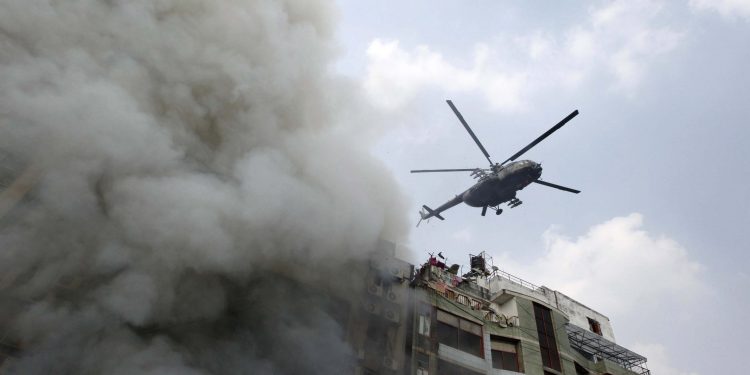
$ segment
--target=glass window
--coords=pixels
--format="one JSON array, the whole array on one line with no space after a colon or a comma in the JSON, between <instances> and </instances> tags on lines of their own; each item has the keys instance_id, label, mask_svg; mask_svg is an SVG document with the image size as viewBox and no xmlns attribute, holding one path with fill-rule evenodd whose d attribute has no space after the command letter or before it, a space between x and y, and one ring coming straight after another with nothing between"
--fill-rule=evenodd
<instances>
[{"instance_id":1,"label":"glass window","mask_svg":"<svg viewBox=\"0 0 750 375\"><path fill-rule=\"evenodd\" d=\"M437 309L437 324L436 328L438 341L440 343L483 358L482 332L481 325L475 323Z\"/></svg>"},{"instance_id":2,"label":"glass window","mask_svg":"<svg viewBox=\"0 0 750 375\"><path fill-rule=\"evenodd\" d=\"M438 342L458 349L458 328L454 327L443 322L437 322L437 330Z\"/></svg>"},{"instance_id":3,"label":"glass window","mask_svg":"<svg viewBox=\"0 0 750 375\"><path fill-rule=\"evenodd\" d=\"M493 368L508 370L519 372L518 346L518 341L516 340L509 339L496 336L492 336L491 343L492 352L491 350Z\"/></svg>"},{"instance_id":4,"label":"glass window","mask_svg":"<svg viewBox=\"0 0 750 375\"><path fill-rule=\"evenodd\" d=\"M534 313L536 322L542 361L543 365L556 370L561 370L559 355L557 348L551 316L551 310L541 305L534 303Z\"/></svg>"},{"instance_id":5,"label":"glass window","mask_svg":"<svg viewBox=\"0 0 750 375\"><path fill-rule=\"evenodd\" d=\"M482 343L481 336L476 335L472 333L463 330L459 330L459 337L458 341L459 343L458 349L471 354L475 355L479 357L483 357L482 352Z\"/></svg>"},{"instance_id":6,"label":"glass window","mask_svg":"<svg viewBox=\"0 0 750 375\"><path fill-rule=\"evenodd\" d=\"M416 374L419 375L427 375L430 373L428 372L429 366L429 356L423 353L418 352L417 355L417 369Z\"/></svg>"},{"instance_id":7,"label":"glass window","mask_svg":"<svg viewBox=\"0 0 750 375\"><path fill-rule=\"evenodd\" d=\"M420 315L419 317L418 328L418 333L421 335L425 336L429 336L430 334L430 321L429 316Z\"/></svg>"}]
</instances>

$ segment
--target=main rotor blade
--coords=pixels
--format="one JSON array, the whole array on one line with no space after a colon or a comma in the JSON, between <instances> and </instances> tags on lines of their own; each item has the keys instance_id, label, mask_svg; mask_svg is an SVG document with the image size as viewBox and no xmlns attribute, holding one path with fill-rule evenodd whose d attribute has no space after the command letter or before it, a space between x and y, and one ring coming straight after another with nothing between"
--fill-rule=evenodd
<instances>
[{"instance_id":1,"label":"main rotor blade","mask_svg":"<svg viewBox=\"0 0 750 375\"><path fill-rule=\"evenodd\" d=\"M412 170L409 172L413 173L417 173L438 172L453 172L470 171L474 171L481 168L474 168L470 169L434 169L416 170Z\"/></svg>"},{"instance_id":2,"label":"main rotor blade","mask_svg":"<svg viewBox=\"0 0 750 375\"><path fill-rule=\"evenodd\" d=\"M580 191L575 189L569 188L544 181L540 180L534 180L533 182L550 187L577 194L581 192Z\"/></svg>"},{"instance_id":3,"label":"main rotor blade","mask_svg":"<svg viewBox=\"0 0 750 375\"><path fill-rule=\"evenodd\" d=\"M494 165L490 158L490 156L470 127L463 117L454 105L451 100L446 100L447 103L453 111L467 131L483 153L491 165Z\"/></svg>"},{"instance_id":4,"label":"main rotor blade","mask_svg":"<svg viewBox=\"0 0 750 375\"><path fill-rule=\"evenodd\" d=\"M579 114L577 109L570 114L546 132L533 141L528 145L506 160L500 164L503 165L509 161L513 161L532 148L543 140L566 124L569 121L573 118Z\"/></svg>"}]
</instances>

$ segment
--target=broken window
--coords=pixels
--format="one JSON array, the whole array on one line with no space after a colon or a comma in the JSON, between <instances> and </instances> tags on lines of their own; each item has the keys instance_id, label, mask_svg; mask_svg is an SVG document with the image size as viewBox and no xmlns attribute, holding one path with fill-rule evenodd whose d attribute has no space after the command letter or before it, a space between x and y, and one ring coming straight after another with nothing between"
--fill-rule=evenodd
<instances>
[{"instance_id":1,"label":"broken window","mask_svg":"<svg viewBox=\"0 0 750 375\"><path fill-rule=\"evenodd\" d=\"M590 329L590 331L597 334L601 336L602 334L601 327L599 322L591 318L587 318L589 323Z\"/></svg>"}]
</instances>

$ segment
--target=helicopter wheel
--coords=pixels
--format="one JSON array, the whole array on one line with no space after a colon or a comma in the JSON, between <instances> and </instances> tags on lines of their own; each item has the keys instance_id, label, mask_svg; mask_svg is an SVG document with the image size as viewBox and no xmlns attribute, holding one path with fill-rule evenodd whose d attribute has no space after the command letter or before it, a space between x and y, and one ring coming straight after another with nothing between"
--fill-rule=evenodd
<instances>
[{"instance_id":1,"label":"helicopter wheel","mask_svg":"<svg viewBox=\"0 0 750 375\"><path fill-rule=\"evenodd\" d=\"M502 209L497 209L496 211L496 215L500 215L503 211Z\"/></svg>"}]
</instances>

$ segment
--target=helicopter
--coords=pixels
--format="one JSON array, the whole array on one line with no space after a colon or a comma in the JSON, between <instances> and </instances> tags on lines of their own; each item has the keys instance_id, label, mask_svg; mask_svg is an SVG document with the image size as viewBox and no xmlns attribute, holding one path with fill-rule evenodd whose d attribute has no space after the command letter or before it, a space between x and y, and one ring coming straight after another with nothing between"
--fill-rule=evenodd
<instances>
[{"instance_id":1,"label":"helicopter","mask_svg":"<svg viewBox=\"0 0 750 375\"><path fill-rule=\"evenodd\" d=\"M420 218L417 227L423 221L434 217L445 220L441 213L463 202L472 207L482 207L481 215L485 216L488 208L494 210L496 215L500 215L504 210L499 206L507 201L509 208L519 207L523 202L516 197L516 193L533 182L542 185L577 194L579 190L566 187L541 180L542 168L541 164L528 160L515 160L563 126L579 114L578 110L574 111L529 144L501 163L493 163L489 154L451 100L445 100L489 162L489 168L433 169L411 170L410 173L456 172L471 172L471 176L478 181L471 187L434 210L424 204L419 212Z\"/></svg>"}]
</instances>

